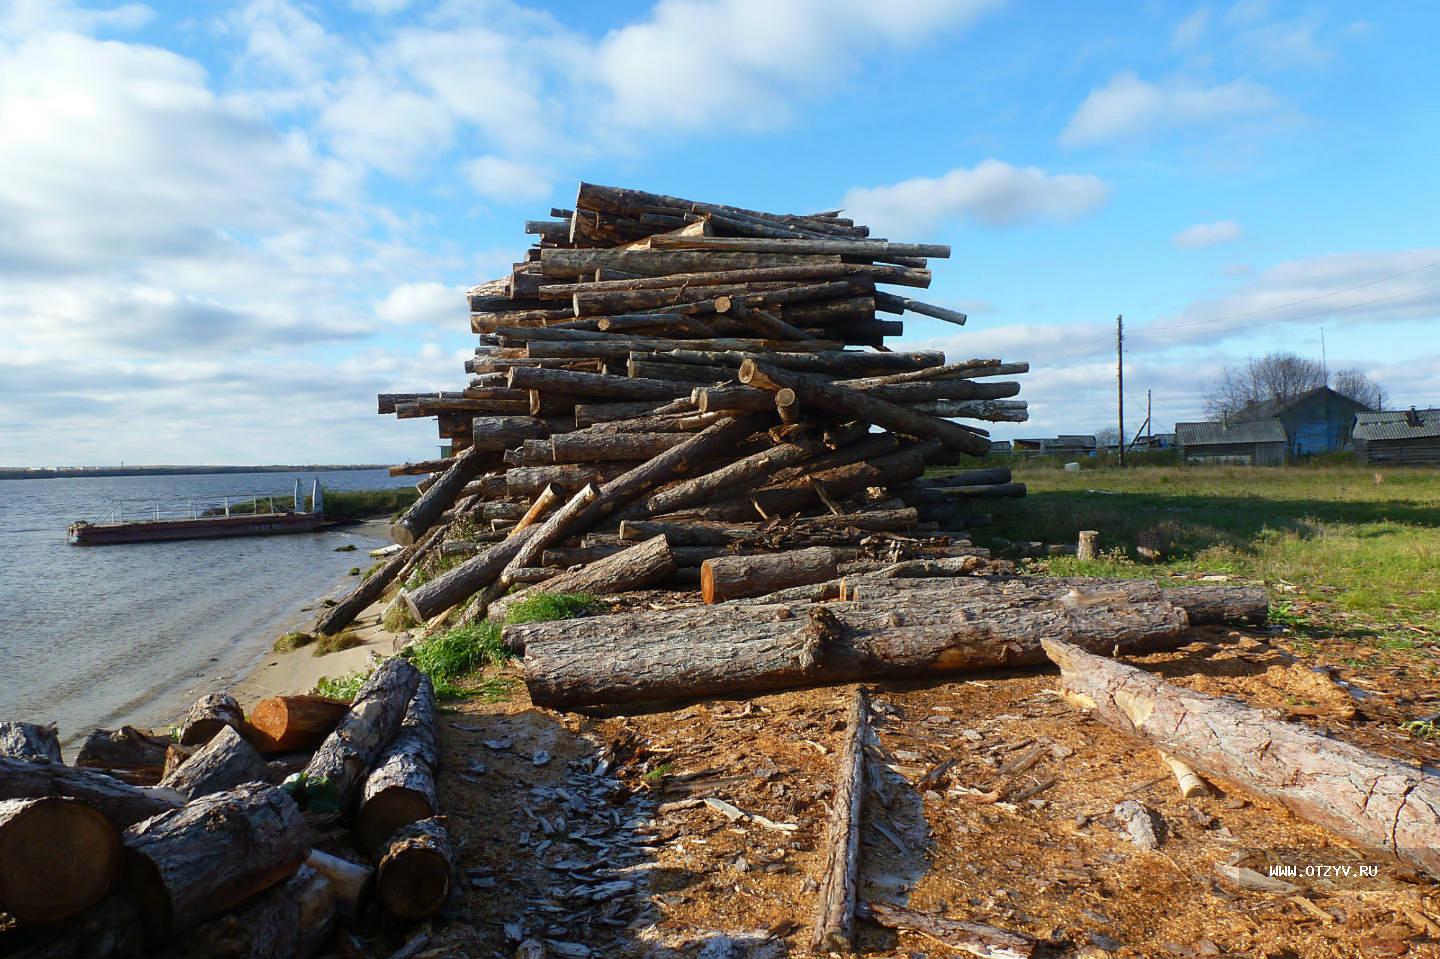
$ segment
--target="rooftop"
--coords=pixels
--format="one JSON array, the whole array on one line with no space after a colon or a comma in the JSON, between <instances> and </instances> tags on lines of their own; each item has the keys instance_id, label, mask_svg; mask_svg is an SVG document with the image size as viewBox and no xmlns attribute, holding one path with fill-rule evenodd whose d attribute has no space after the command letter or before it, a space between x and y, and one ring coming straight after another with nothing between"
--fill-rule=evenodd
<instances>
[{"instance_id":1,"label":"rooftop","mask_svg":"<svg viewBox=\"0 0 1440 959\"><path fill-rule=\"evenodd\" d=\"M1283 426L1276 418L1255 421L1222 423L1218 422L1176 423L1176 444L1184 447L1244 443L1265 443L1274 442L1285 443L1287 439Z\"/></svg>"}]
</instances>

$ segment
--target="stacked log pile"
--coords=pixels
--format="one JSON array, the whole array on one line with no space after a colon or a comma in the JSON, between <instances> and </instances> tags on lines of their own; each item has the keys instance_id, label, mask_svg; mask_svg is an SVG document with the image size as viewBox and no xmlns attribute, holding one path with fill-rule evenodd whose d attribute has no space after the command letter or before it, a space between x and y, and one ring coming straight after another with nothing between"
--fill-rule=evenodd
<instances>
[{"instance_id":1,"label":"stacked log pile","mask_svg":"<svg viewBox=\"0 0 1440 959\"><path fill-rule=\"evenodd\" d=\"M453 852L433 788L437 762L435 697L430 681L402 658L381 663L350 704L308 696L279 697L257 704L250 723L228 694L207 695L194 705L173 743L128 727L118 731L98 730L86 738L73 767L63 763L55 728L16 722L0 723L0 910L19 924L0 934L0 952L25 956L310 956L324 949L341 921L353 925L371 908L393 925L425 921L438 912L452 888ZM336 841L335 819L354 830L349 841ZM318 848L322 828L336 855Z\"/></svg>"}]
</instances>

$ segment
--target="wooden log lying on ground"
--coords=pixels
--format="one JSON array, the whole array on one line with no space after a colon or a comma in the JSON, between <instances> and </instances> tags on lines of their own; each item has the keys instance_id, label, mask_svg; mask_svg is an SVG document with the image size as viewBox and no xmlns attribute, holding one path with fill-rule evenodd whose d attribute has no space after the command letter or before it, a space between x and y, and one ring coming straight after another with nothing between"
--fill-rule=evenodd
<instances>
[{"instance_id":1,"label":"wooden log lying on ground","mask_svg":"<svg viewBox=\"0 0 1440 959\"><path fill-rule=\"evenodd\" d=\"M925 479L924 484L933 487L953 487L983 485L1003 484L1011 482L1012 474L1010 467L995 467L975 470L963 470L939 476L932 476Z\"/></svg>"},{"instance_id":2,"label":"wooden log lying on ground","mask_svg":"<svg viewBox=\"0 0 1440 959\"><path fill-rule=\"evenodd\" d=\"M955 950L986 959L1033 959L1039 946L1033 938L983 923L953 919L877 900L859 905L857 913L861 918L886 928L916 932L930 940Z\"/></svg>"},{"instance_id":3,"label":"wooden log lying on ground","mask_svg":"<svg viewBox=\"0 0 1440 959\"><path fill-rule=\"evenodd\" d=\"M327 878L331 885L332 897L342 915L351 919L359 914L361 905L368 898L374 873L374 868L312 849L304 864Z\"/></svg>"},{"instance_id":4,"label":"wooden log lying on ground","mask_svg":"<svg viewBox=\"0 0 1440 959\"><path fill-rule=\"evenodd\" d=\"M222 729L228 726L239 729L243 727L243 712L234 697L227 693L211 693L203 696L191 706L180 727L179 742L183 745L199 746L207 742Z\"/></svg>"},{"instance_id":5,"label":"wooden log lying on ground","mask_svg":"<svg viewBox=\"0 0 1440 959\"><path fill-rule=\"evenodd\" d=\"M368 575L340 601L322 612L317 620L313 631L322 635L331 635L341 632L352 623L357 616L380 598L386 589L408 565L417 552L413 546L401 550L390 557L383 566Z\"/></svg>"},{"instance_id":6,"label":"wooden log lying on ground","mask_svg":"<svg viewBox=\"0 0 1440 959\"><path fill-rule=\"evenodd\" d=\"M430 818L405 826L389 839L378 858L376 881L376 898L385 913L394 919L410 923L422 921L436 914L444 903L449 892L454 865L454 851L442 818Z\"/></svg>"},{"instance_id":7,"label":"wooden log lying on ground","mask_svg":"<svg viewBox=\"0 0 1440 959\"><path fill-rule=\"evenodd\" d=\"M427 531L453 503L462 489L482 472L492 453L488 451L472 447L454 458L444 473L406 511L390 528L392 538L401 545L412 545Z\"/></svg>"},{"instance_id":8,"label":"wooden log lying on ground","mask_svg":"<svg viewBox=\"0 0 1440 959\"><path fill-rule=\"evenodd\" d=\"M253 707L248 718L249 737L254 745L263 753L278 753L310 751L319 747L335 728L350 708L350 704L334 699L312 695L287 695L262 700Z\"/></svg>"},{"instance_id":9,"label":"wooden log lying on ground","mask_svg":"<svg viewBox=\"0 0 1440 959\"><path fill-rule=\"evenodd\" d=\"M185 796L187 801L206 795L231 789L243 783L270 781L270 769L258 751L233 728L226 727L185 761L159 784L163 787L173 789Z\"/></svg>"},{"instance_id":10,"label":"wooden log lying on ground","mask_svg":"<svg viewBox=\"0 0 1440 959\"><path fill-rule=\"evenodd\" d=\"M705 603L712 604L732 599L759 595L790 587L822 582L838 578L839 574L835 550L822 546L777 553L721 557L705 560L701 565L701 595Z\"/></svg>"},{"instance_id":11,"label":"wooden log lying on ground","mask_svg":"<svg viewBox=\"0 0 1440 959\"><path fill-rule=\"evenodd\" d=\"M97 729L87 736L76 755L74 765L79 768L99 769L128 783L145 786L154 785L160 781L163 775L167 750L172 744L171 739L154 736L130 726L125 726L118 730Z\"/></svg>"},{"instance_id":12,"label":"wooden log lying on ground","mask_svg":"<svg viewBox=\"0 0 1440 959\"><path fill-rule=\"evenodd\" d=\"M531 526L493 545L470 560L415 589L402 591L400 595L416 622L424 622L454 607L497 581L502 572L529 540L545 527L545 522Z\"/></svg>"},{"instance_id":13,"label":"wooden log lying on ground","mask_svg":"<svg viewBox=\"0 0 1440 959\"><path fill-rule=\"evenodd\" d=\"M317 751L305 769L303 793L307 808L332 810L349 814L354 795L380 753L395 736L404 718L406 709L417 688L421 674L411 663L399 657L393 657L380 664L360 688L350 710Z\"/></svg>"},{"instance_id":14,"label":"wooden log lying on ground","mask_svg":"<svg viewBox=\"0 0 1440 959\"><path fill-rule=\"evenodd\" d=\"M0 757L31 762L49 762L60 763L62 759L57 730L53 724L44 725L21 722L0 722Z\"/></svg>"},{"instance_id":15,"label":"wooden log lying on ground","mask_svg":"<svg viewBox=\"0 0 1440 959\"><path fill-rule=\"evenodd\" d=\"M1005 483L986 485L970 485L938 488L937 492L949 497L962 498L1018 498L1026 496L1026 485L1022 483Z\"/></svg>"},{"instance_id":16,"label":"wooden log lying on ground","mask_svg":"<svg viewBox=\"0 0 1440 959\"><path fill-rule=\"evenodd\" d=\"M120 833L101 812L74 798L47 797L34 799L0 800L0 910L24 922L52 922L72 917L95 905L110 891L118 873L121 855Z\"/></svg>"},{"instance_id":17,"label":"wooden log lying on ground","mask_svg":"<svg viewBox=\"0 0 1440 959\"><path fill-rule=\"evenodd\" d=\"M1299 817L1440 878L1440 777L1291 723L1277 720L1239 703L1174 685L1135 667L1096 656L1052 638L1043 643L1046 654L1061 668L1061 689L1068 699L1106 724L1158 746L1208 776L1226 780L1279 803Z\"/></svg>"},{"instance_id":18,"label":"wooden log lying on ground","mask_svg":"<svg viewBox=\"0 0 1440 959\"><path fill-rule=\"evenodd\" d=\"M359 849L372 853L402 826L434 816L438 811L434 779L438 758L435 691L429 676L421 675L405 711L400 730L381 756L365 782L356 819L355 834Z\"/></svg>"},{"instance_id":19,"label":"wooden log lying on ground","mask_svg":"<svg viewBox=\"0 0 1440 959\"><path fill-rule=\"evenodd\" d=\"M854 945L853 927L857 894L857 879L859 866L861 811L865 789L865 748L868 737L868 701L864 689L856 688L847 715L845 737L838 758L834 793L830 799L830 811L822 876L817 896L818 904L810 945L813 952L850 951Z\"/></svg>"},{"instance_id":20,"label":"wooden log lying on ground","mask_svg":"<svg viewBox=\"0 0 1440 959\"><path fill-rule=\"evenodd\" d=\"M281 788L252 782L228 791L204 796L179 809L151 818L128 829L123 836L126 849L125 880L127 889L138 901L149 941L158 942L224 912L294 873L309 853L310 831L298 806Z\"/></svg>"},{"instance_id":21,"label":"wooden log lying on ground","mask_svg":"<svg viewBox=\"0 0 1440 959\"><path fill-rule=\"evenodd\" d=\"M770 605L751 601L653 612L625 613L505 627L506 643L525 650L525 678L535 705L560 708L739 693L862 680L932 675L1045 662L1040 639L1057 636L1102 651L1163 647L1182 643L1191 621L1176 599L1185 590L1163 590L1147 584L1091 591L1078 602L1067 602L1068 588L1043 579L1017 577L1012 579L966 578L942 580L926 590L916 580L892 579L867 582L857 601L818 606L803 601ZM607 655L596 658L593 650L603 647Z\"/></svg>"},{"instance_id":22,"label":"wooden log lying on ground","mask_svg":"<svg viewBox=\"0 0 1440 959\"><path fill-rule=\"evenodd\" d=\"M580 569L556 575L531 588L510 594L492 603L489 612L489 619L503 623L507 610L537 592L554 593L604 595L644 588L664 580L676 571L677 564L665 537L661 535L590 563Z\"/></svg>"},{"instance_id":23,"label":"wooden log lying on ground","mask_svg":"<svg viewBox=\"0 0 1440 959\"><path fill-rule=\"evenodd\" d=\"M335 892L330 878L304 864L288 879L249 899L233 912L217 917L181 935L161 955L161 959L189 959L202 956L209 959L307 959L321 951L333 932L336 920Z\"/></svg>"},{"instance_id":24,"label":"wooden log lying on ground","mask_svg":"<svg viewBox=\"0 0 1440 959\"><path fill-rule=\"evenodd\" d=\"M73 797L98 810L118 828L123 829L136 822L173 809L183 804L183 797L171 790L132 786L112 777L94 771L75 769L53 762L28 762L0 757L0 800L33 799L51 796Z\"/></svg>"}]
</instances>

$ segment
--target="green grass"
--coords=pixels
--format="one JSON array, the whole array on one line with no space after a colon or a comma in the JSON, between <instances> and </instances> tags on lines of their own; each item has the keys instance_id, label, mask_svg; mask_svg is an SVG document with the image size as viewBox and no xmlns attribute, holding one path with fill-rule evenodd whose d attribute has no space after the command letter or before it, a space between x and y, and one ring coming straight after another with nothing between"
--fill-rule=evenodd
<instances>
[{"instance_id":1,"label":"green grass","mask_svg":"<svg viewBox=\"0 0 1440 959\"><path fill-rule=\"evenodd\" d=\"M595 597L587 594L544 593L540 592L527 597L510 608L505 617L505 625L566 619L586 615L600 608L602 603Z\"/></svg>"},{"instance_id":2,"label":"green grass","mask_svg":"<svg viewBox=\"0 0 1440 959\"><path fill-rule=\"evenodd\" d=\"M337 634L320 636L315 640L312 656L322 656L363 645L364 640L354 633L347 630Z\"/></svg>"},{"instance_id":3,"label":"green grass","mask_svg":"<svg viewBox=\"0 0 1440 959\"><path fill-rule=\"evenodd\" d=\"M403 602L394 602L387 606L383 612L381 624L385 630L394 633L400 633L417 625L407 605Z\"/></svg>"},{"instance_id":4,"label":"green grass","mask_svg":"<svg viewBox=\"0 0 1440 959\"><path fill-rule=\"evenodd\" d=\"M347 702L353 701L356 695L373 670L356 671L336 677L322 677L316 684L313 689L314 694Z\"/></svg>"},{"instance_id":5,"label":"green grass","mask_svg":"<svg viewBox=\"0 0 1440 959\"><path fill-rule=\"evenodd\" d=\"M275 641L272 647L275 652L291 652L315 642L316 638L313 634L299 631L292 631L281 635Z\"/></svg>"}]
</instances>

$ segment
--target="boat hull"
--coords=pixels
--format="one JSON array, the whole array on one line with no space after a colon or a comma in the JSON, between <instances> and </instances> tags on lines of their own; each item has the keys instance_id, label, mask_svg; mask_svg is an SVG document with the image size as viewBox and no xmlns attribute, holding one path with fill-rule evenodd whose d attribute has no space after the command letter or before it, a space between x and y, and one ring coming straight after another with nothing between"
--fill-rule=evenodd
<instances>
[{"instance_id":1,"label":"boat hull","mask_svg":"<svg viewBox=\"0 0 1440 959\"><path fill-rule=\"evenodd\" d=\"M320 528L325 522L323 515L315 513L289 514L275 514L132 522L95 524L78 523L70 527L67 538L72 545L103 545L245 536L273 535L310 532Z\"/></svg>"}]
</instances>

